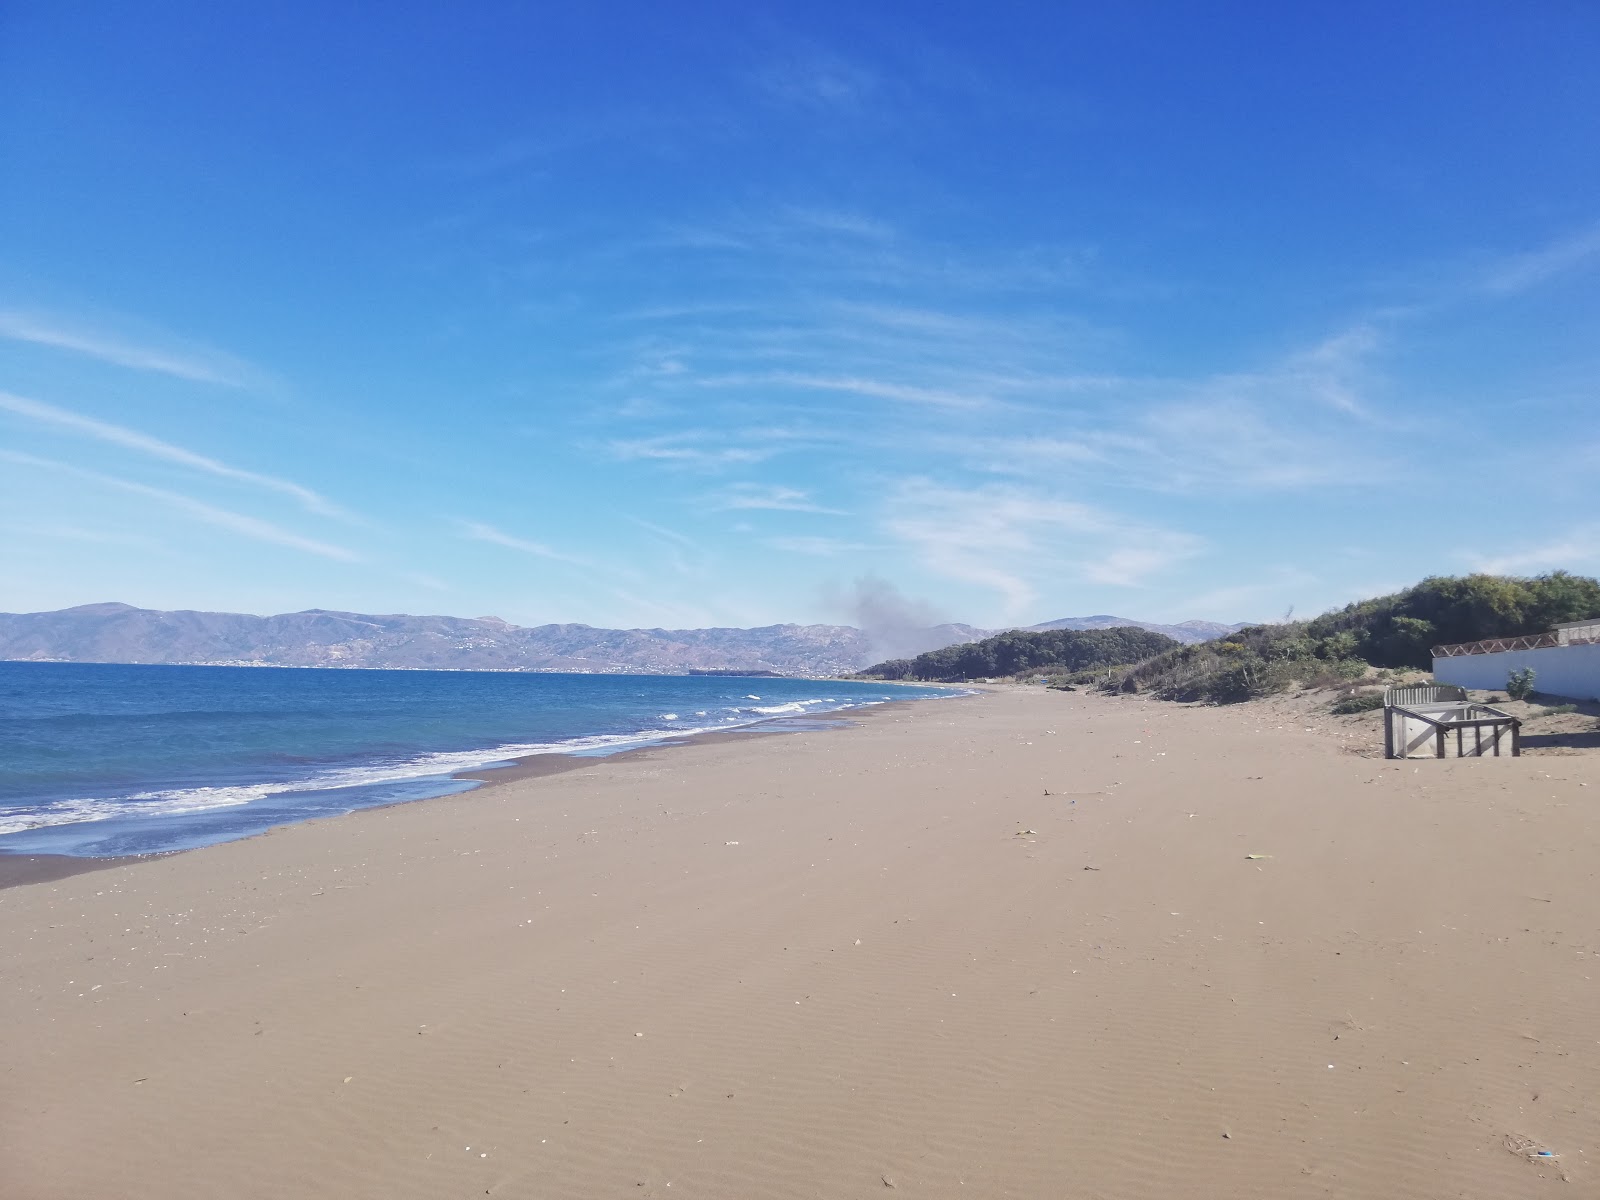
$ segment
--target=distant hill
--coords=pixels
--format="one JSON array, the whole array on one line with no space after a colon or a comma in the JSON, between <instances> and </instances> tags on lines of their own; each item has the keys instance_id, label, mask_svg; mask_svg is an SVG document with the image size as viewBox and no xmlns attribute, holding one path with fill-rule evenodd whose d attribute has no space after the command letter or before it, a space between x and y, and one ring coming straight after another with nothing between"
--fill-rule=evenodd
<instances>
[{"instance_id":1,"label":"distant hill","mask_svg":"<svg viewBox=\"0 0 1600 1200\"><path fill-rule=\"evenodd\" d=\"M1193 644L1218 638L1246 627L1243 623L1231 625L1199 620L1191 620L1169 625L1108 615L1097 615L1086 617L1068 617L1027 627L1030 631L1040 631L1064 629L1080 631L1121 627L1134 627L1162 634L1184 644Z\"/></svg>"},{"instance_id":2,"label":"distant hill","mask_svg":"<svg viewBox=\"0 0 1600 1200\"><path fill-rule=\"evenodd\" d=\"M843 675L890 650L882 637L847 625L770 625L755 629L599 629L586 625L513 626L497 617L424 617L310 610L265 617L243 613L167 612L124 604L87 604L51 613L0 613L0 659L66 662L171 663L258 666L679 674L690 670L765 671L788 675ZM891 648L910 653L979 639L988 633L968 625L941 625L895 631Z\"/></svg>"}]
</instances>

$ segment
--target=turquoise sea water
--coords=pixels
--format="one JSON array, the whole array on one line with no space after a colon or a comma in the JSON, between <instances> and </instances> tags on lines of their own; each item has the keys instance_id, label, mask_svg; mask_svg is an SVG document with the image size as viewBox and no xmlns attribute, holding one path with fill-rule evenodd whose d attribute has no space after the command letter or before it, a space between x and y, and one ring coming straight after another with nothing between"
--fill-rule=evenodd
<instances>
[{"instance_id":1,"label":"turquoise sea water","mask_svg":"<svg viewBox=\"0 0 1600 1200\"><path fill-rule=\"evenodd\" d=\"M949 690L880 684L753 677L595 675L155 666L0 662L0 853L112 856L180 849L243 837L286 823L470 788L451 773L541 753L596 754L705 731L751 728L896 700L950 696Z\"/></svg>"}]
</instances>

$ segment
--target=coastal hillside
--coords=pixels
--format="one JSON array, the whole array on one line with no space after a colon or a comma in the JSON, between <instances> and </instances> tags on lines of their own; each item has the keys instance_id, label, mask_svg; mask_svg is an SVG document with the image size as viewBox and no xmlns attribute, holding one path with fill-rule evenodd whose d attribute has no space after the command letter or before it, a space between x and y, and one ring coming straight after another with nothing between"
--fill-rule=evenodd
<instances>
[{"instance_id":1,"label":"coastal hillside","mask_svg":"<svg viewBox=\"0 0 1600 1200\"><path fill-rule=\"evenodd\" d=\"M1430 577L1402 591L1354 603L1309 620L1244 628L1204 644L1174 647L1136 664L1102 674L1099 683L1104 690L1151 693L1162 699L1226 703L1282 691L1296 684L1328 686L1360 680L1376 668L1398 671L1431 669L1433 646L1547 631L1556 624L1600 616L1600 581L1562 571L1529 578L1475 574L1463 577Z\"/></svg>"},{"instance_id":2,"label":"coastal hillside","mask_svg":"<svg viewBox=\"0 0 1600 1200\"><path fill-rule=\"evenodd\" d=\"M959 623L881 630L842 625L782 624L756 628L608 629L568 623L523 628L494 617L379 615L317 610L271 616L193 611L148 610L120 603L101 603L42 613L0 614L0 660L419 669L519 670L619 673L682 673L693 670L748 671L820 676L851 673L887 653L912 654L991 638L994 632ZM1090 617L1053 623L1110 621L1126 627L1140 624L1113 617Z\"/></svg>"},{"instance_id":3,"label":"coastal hillside","mask_svg":"<svg viewBox=\"0 0 1600 1200\"><path fill-rule=\"evenodd\" d=\"M1162 634L1182 644L1194 644L1218 638L1246 627L1245 624L1225 624L1211 621L1191 620L1170 624L1150 622L1109 615L1096 615L1087 617L1069 617L1025 627L1030 631L1068 630L1081 631L1126 627L1133 627Z\"/></svg>"},{"instance_id":4,"label":"coastal hillside","mask_svg":"<svg viewBox=\"0 0 1600 1200\"><path fill-rule=\"evenodd\" d=\"M49 613L0 615L0 659L89 662L245 665L409 669L521 670L618 673L682 673L692 669L737 669L826 676L853 670L872 654L866 634L849 626L779 625L750 629L602 629L574 623L521 628L494 617L378 615L313 610L276 616L140 609L121 604L96 604ZM945 634L929 629L929 644L944 644Z\"/></svg>"},{"instance_id":5,"label":"coastal hillside","mask_svg":"<svg viewBox=\"0 0 1600 1200\"><path fill-rule=\"evenodd\" d=\"M1181 646L1167 635L1136 627L1125 626L1105 629L1075 630L1008 631L974 643L926 652L911 659L891 660L876 664L862 674L879 679L953 682L1018 675L1033 672L1075 673L1137 662Z\"/></svg>"}]
</instances>

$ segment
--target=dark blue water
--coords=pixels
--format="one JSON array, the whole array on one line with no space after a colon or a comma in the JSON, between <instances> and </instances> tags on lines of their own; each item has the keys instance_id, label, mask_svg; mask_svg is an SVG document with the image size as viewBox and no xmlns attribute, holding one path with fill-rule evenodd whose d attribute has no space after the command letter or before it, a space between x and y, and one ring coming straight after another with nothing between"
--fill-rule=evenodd
<instances>
[{"instance_id":1,"label":"dark blue water","mask_svg":"<svg viewBox=\"0 0 1600 1200\"><path fill-rule=\"evenodd\" d=\"M182 849L250 835L280 824L467 789L450 773L541 753L595 754L697 732L742 728L883 702L951 695L944 689L800 679L150 666L0 662L0 853L112 856Z\"/></svg>"}]
</instances>

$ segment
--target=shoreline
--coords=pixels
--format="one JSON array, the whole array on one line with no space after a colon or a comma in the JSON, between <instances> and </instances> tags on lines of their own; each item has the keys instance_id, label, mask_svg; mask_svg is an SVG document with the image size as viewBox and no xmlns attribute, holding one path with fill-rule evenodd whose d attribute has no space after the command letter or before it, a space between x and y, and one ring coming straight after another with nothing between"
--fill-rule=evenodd
<instances>
[{"instance_id":1,"label":"shoreline","mask_svg":"<svg viewBox=\"0 0 1600 1200\"><path fill-rule=\"evenodd\" d=\"M441 780L475 782L471 789L365 806L344 813L293 820L242 837L191 848L130 855L88 856L57 854L19 854L0 851L0 892L16 887L57 880L119 866L134 865L200 852L222 845L268 836L282 829L352 817L358 814L479 794L491 788L521 781L567 774L597 762L648 755L652 751L722 743L756 735L776 737L791 733L824 732L854 724L860 715L914 706L920 699L885 701L802 716L773 716L730 730L710 730L678 737L655 740L601 754L581 752L550 752L521 756L499 765L452 772ZM815 729L768 729L763 727L815 719L819 724ZM959 699L967 692L960 692L939 699Z\"/></svg>"}]
</instances>

